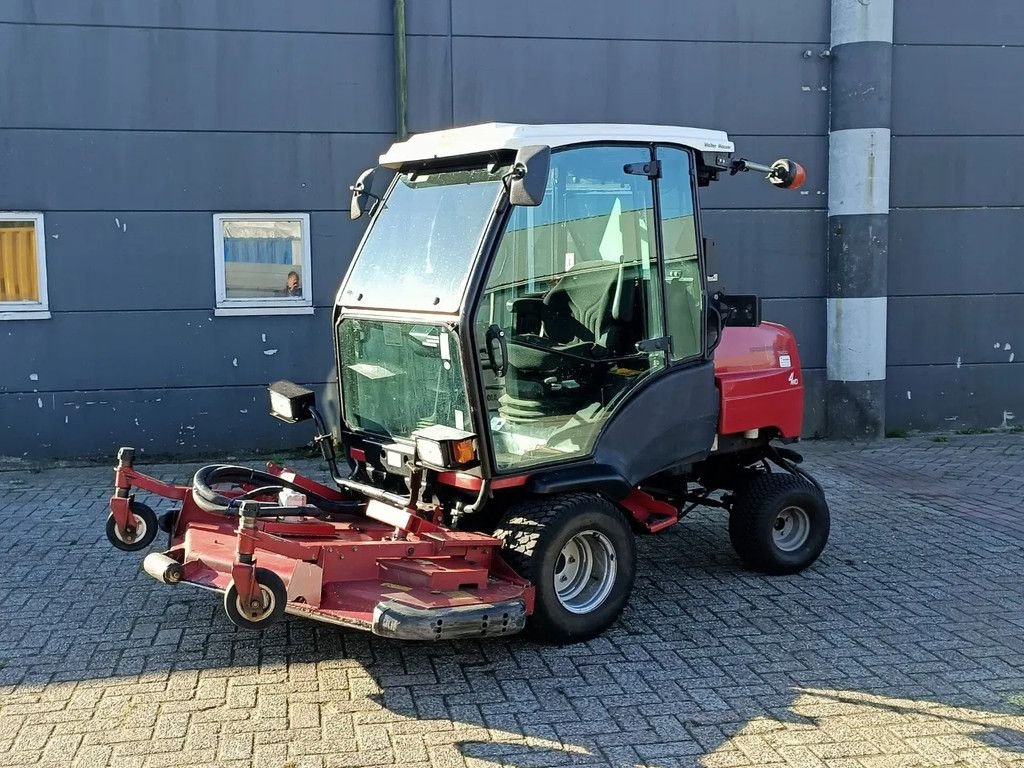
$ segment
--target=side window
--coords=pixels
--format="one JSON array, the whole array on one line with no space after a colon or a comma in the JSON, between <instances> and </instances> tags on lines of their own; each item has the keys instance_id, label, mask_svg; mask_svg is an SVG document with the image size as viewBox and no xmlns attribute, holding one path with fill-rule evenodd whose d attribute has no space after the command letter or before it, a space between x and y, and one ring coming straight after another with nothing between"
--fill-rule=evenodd
<instances>
[{"instance_id":1,"label":"side window","mask_svg":"<svg viewBox=\"0 0 1024 768\"><path fill-rule=\"evenodd\" d=\"M216 315L292 314L312 314L309 214L214 214L214 233L216 280Z\"/></svg>"},{"instance_id":2,"label":"side window","mask_svg":"<svg viewBox=\"0 0 1024 768\"><path fill-rule=\"evenodd\" d=\"M626 173L625 166L650 162L650 149L642 146L600 146L554 152L545 198L541 207L515 207L496 254L478 310L475 329L486 388L494 452L499 468L521 466L589 453L601 427L623 397L638 381L664 364L662 352L638 352L637 342L663 336L654 231L653 186L647 176Z\"/></svg>"},{"instance_id":3,"label":"side window","mask_svg":"<svg viewBox=\"0 0 1024 768\"><path fill-rule=\"evenodd\" d=\"M23 319L49 319L46 279L45 238L42 213L0 212L0 320Z\"/></svg>"},{"instance_id":4,"label":"side window","mask_svg":"<svg viewBox=\"0 0 1024 768\"><path fill-rule=\"evenodd\" d=\"M694 191L691 173L691 155L687 151L672 147L658 147L657 152L662 171L659 187L662 216L662 232L665 274L665 296L667 331L671 339L672 357L676 360L697 356L703 353L703 309L704 293L702 285L694 205Z\"/></svg>"}]
</instances>

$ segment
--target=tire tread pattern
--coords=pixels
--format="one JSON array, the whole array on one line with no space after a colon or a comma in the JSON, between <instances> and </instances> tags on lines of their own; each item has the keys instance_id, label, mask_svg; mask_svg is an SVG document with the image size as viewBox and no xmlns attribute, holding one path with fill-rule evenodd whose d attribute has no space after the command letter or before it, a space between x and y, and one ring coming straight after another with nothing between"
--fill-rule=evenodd
<instances>
[{"instance_id":1,"label":"tire tread pattern","mask_svg":"<svg viewBox=\"0 0 1024 768\"><path fill-rule=\"evenodd\" d=\"M798 572L815 561L826 542L822 543L808 560L798 566L780 563L766 547L752 522L774 503L777 498L795 491L805 491L820 499L824 512L825 537L827 541L829 523L827 502L816 486L800 476L779 472L761 472L747 481L739 490L730 513L728 526L730 539L737 554L749 566L760 571L773 574L782 574Z\"/></svg>"}]
</instances>

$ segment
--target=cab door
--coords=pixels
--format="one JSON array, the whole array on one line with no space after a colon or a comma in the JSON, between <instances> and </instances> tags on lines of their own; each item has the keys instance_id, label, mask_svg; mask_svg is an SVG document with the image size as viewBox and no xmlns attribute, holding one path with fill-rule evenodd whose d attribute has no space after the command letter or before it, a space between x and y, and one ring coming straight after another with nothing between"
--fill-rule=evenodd
<instances>
[{"instance_id":1,"label":"cab door","mask_svg":"<svg viewBox=\"0 0 1024 768\"><path fill-rule=\"evenodd\" d=\"M666 334L669 340L670 353L672 362L697 361L705 355L705 317L706 307L705 272L702 262L700 228L697 212L695 174L692 152L679 147L658 146L656 150L659 167L658 189Z\"/></svg>"},{"instance_id":2,"label":"cab door","mask_svg":"<svg viewBox=\"0 0 1024 768\"><path fill-rule=\"evenodd\" d=\"M656 264L664 333L661 338L649 338L644 346L666 350L665 366L643 386L637 388L607 423L594 448L595 463L622 479L625 486L632 487L661 472L690 465L707 457L717 433L720 399L714 375L713 359L705 338L707 303L693 152L687 148L661 144L653 147L655 162L648 168L655 189L656 233L652 263Z\"/></svg>"}]
</instances>

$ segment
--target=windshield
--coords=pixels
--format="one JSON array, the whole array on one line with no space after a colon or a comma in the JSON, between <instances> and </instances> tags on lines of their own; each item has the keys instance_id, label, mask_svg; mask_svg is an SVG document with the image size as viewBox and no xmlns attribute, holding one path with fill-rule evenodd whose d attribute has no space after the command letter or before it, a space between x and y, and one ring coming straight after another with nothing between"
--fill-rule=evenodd
<instances>
[{"instance_id":1,"label":"windshield","mask_svg":"<svg viewBox=\"0 0 1024 768\"><path fill-rule=\"evenodd\" d=\"M438 172L401 172L366 238L344 288L341 302L348 306L454 312L459 309L466 280L498 194L502 187L501 179L508 167L484 168Z\"/></svg>"},{"instance_id":2,"label":"windshield","mask_svg":"<svg viewBox=\"0 0 1024 768\"><path fill-rule=\"evenodd\" d=\"M408 437L417 428L438 424L466 430L469 420L457 337L446 326L348 318L341 321L338 328L340 371L344 417L350 428L380 435Z\"/></svg>"}]
</instances>

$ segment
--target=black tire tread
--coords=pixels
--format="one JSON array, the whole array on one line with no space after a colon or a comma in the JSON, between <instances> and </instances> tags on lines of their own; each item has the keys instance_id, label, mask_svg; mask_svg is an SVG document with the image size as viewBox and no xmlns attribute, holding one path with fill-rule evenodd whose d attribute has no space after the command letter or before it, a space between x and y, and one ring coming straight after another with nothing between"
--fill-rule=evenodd
<instances>
[{"instance_id":1,"label":"black tire tread","mask_svg":"<svg viewBox=\"0 0 1024 768\"><path fill-rule=\"evenodd\" d=\"M257 622L251 621L237 610L237 592L233 580L228 586L224 594L224 608L228 618L234 625L240 628L260 631L276 623L283 617L288 600L287 590L281 577L276 573L268 569L257 567L254 574L257 582L268 587L275 593L275 606L272 614L266 618Z\"/></svg>"},{"instance_id":2,"label":"black tire tread","mask_svg":"<svg viewBox=\"0 0 1024 768\"><path fill-rule=\"evenodd\" d=\"M121 541L116 534L116 523L112 512L108 514L105 530L108 541L116 548L122 551L129 552L141 551L149 546L154 540L159 530L158 519L155 512L148 505L132 500L130 504L130 509L133 515L144 519L146 526L146 534L141 538L129 543Z\"/></svg>"},{"instance_id":3,"label":"black tire tread","mask_svg":"<svg viewBox=\"0 0 1024 768\"><path fill-rule=\"evenodd\" d=\"M792 573L804 568L783 567L766 552L749 521L757 515L777 497L795 490L802 490L813 494L819 498L827 511L827 503L817 486L801 476L783 472L760 472L753 476L739 489L729 515L728 528L731 542L740 559L750 567L763 572L774 574ZM811 561L817 558L817 553Z\"/></svg>"},{"instance_id":4,"label":"black tire tread","mask_svg":"<svg viewBox=\"0 0 1024 768\"><path fill-rule=\"evenodd\" d=\"M533 554L539 542L544 529L564 515L571 514L578 503L591 501L595 496L585 493L570 493L559 496L532 499L515 507L517 514L503 518L499 523L493 535L504 542L502 556L511 567L523 577L533 581Z\"/></svg>"},{"instance_id":5,"label":"black tire tread","mask_svg":"<svg viewBox=\"0 0 1024 768\"><path fill-rule=\"evenodd\" d=\"M538 587L536 608L527 625L527 634L537 641L558 644L581 642L599 635L617 620L627 601L635 576L635 550L632 539L633 534L625 518L616 506L598 494L583 492L572 492L558 495L537 497L520 502L508 510L492 534L503 541L502 558L521 576ZM619 601L610 597L610 601L597 610L587 626L573 625L574 617L568 622L559 615L563 609L559 606L546 609L539 591L546 575L537 572L545 553L541 549L546 534L550 531L556 532L578 515L596 508L618 517L622 524L622 534L629 536L628 551L619 553L620 566L626 562L625 581L621 582L625 595L618 608L600 618L596 614Z\"/></svg>"}]
</instances>

